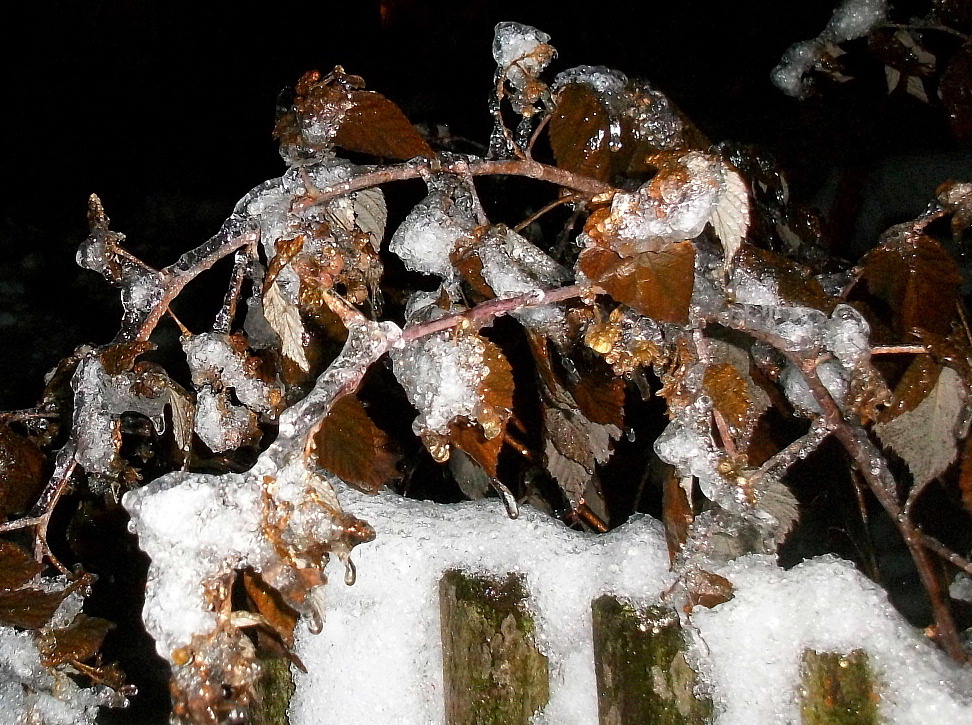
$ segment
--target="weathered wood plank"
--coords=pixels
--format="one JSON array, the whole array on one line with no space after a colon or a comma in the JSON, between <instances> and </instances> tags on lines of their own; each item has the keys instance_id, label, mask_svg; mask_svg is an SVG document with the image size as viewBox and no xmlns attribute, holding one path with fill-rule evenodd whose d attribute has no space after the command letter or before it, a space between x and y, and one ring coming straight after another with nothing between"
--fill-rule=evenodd
<instances>
[{"instance_id":1,"label":"weathered wood plank","mask_svg":"<svg viewBox=\"0 0 972 725\"><path fill-rule=\"evenodd\" d=\"M534 623L524 604L527 595L521 577L511 574L504 580L487 578L453 570L445 573L439 583L446 721L450 725L527 725L534 714L547 703L549 695L548 668L547 658L537 649L533 636Z\"/></svg>"},{"instance_id":2,"label":"weathered wood plank","mask_svg":"<svg viewBox=\"0 0 972 725\"><path fill-rule=\"evenodd\" d=\"M711 699L697 694L697 676L685 656L686 640L674 611L660 607L638 609L611 596L603 596L592 602L592 617L599 714L600 725L700 725L711 722L713 711Z\"/></svg>"},{"instance_id":3,"label":"weathered wood plank","mask_svg":"<svg viewBox=\"0 0 972 725\"><path fill-rule=\"evenodd\" d=\"M850 654L828 652L822 653L808 649L804 651L802 663L801 713L803 725L877 725L880 721L878 709L879 699L867 654L861 650L853 650Z\"/></svg>"}]
</instances>

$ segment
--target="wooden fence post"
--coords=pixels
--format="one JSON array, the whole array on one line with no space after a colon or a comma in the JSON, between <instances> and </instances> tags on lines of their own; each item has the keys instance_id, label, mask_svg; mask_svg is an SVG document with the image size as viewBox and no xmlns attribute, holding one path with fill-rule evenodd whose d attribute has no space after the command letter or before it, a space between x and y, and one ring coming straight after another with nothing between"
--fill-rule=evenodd
<instances>
[{"instance_id":1,"label":"wooden fence post","mask_svg":"<svg viewBox=\"0 0 972 725\"><path fill-rule=\"evenodd\" d=\"M539 652L533 639L534 623L524 604L527 596L521 577L509 573L505 580L491 579L451 569L444 574L439 585L446 721L450 725L527 725L534 713L547 703L549 695L548 668L547 658Z\"/></svg>"},{"instance_id":2,"label":"wooden fence post","mask_svg":"<svg viewBox=\"0 0 972 725\"><path fill-rule=\"evenodd\" d=\"M603 596L592 602L592 617L599 717L600 725L702 725L711 721L713 710L711 699L696 694L698 676L685 657L686 641L675 611L660 607L638 609L611 596Z\"/></svg>"}]
</instances>

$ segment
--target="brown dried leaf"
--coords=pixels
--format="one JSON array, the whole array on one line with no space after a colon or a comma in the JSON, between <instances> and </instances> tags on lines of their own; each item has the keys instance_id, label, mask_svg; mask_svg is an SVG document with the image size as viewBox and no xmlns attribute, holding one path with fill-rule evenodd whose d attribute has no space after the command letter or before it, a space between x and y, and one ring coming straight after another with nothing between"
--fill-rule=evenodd
<instances>
[{"instance_id":1,"label":"brown dried leaf","mask_svg":"<svg viewBox=\"0 0 972 725\"><path fill-rule=\"evenodd\" d=\"M722 576L705 570L692 570L686 578L686 582L691 606L699 606L711 608L731 600L734 595L734 586L729 580Z\"/></svg>"},{"instance_id":2,"label":"brown dried leaf","mask_svg":"<svg viewBox=\"0 0 972 725\"><path fill-rule=\"evenodd\" d=\"M61 591L49 592L36 589L20 589L12 591L0 592L0 623L9 626L19 627L25 629L38 629L46 624L50 619L70 590L66 589Z\"/></svg>"},{"instance_id":3,"label":"brown dried leaf","mask_svg":"<svg viewBox=\"0 0 972 725\"><path fill-rule=\"evenodd\" d=\"M862 280L866 282L869 291L888 305L892 316L890 323L901 340L912 333L913 328L920 328L941 335L949 335L956 316L956 309L962 277L952 256L935 240L914 230L914 224L908 223L893 228L884 234L881 244L866 255L863 262Z\"/></svg>"},{"instance_id":4,"label":"brown dried leaf","mask_svg":"<svg viewBox=\"0 0 972 725\"><path fill-rule=\"evenodd\" d=\"M355 395L346 395L335 403L314 437L316 458L319 465L361 491L368 493L376 493L389 482L400 477L397 467L398 456L392 452L392 443L388 435L373 423L361 401Z\"/></svg>"},{"instance_id":5,"label":"brown dried leaf","mask_svg":"<svg viewBox=\"0 0 972 725\"><path fill-rule=\"evenodd\" d=\"M627 305L636 311L657 321L684 324L688 322L688 310L693 288L695 248L691 242L681 242L670 245L664 250L643 252L631 257L623 257L607 249L590 247L582 251L578 259L578 267L588 278L618 301Z\"/></svg>"},{"instance_id":6,"label":"brown dried leaf","mask_svg":"<svg viewBox=\"0 0 972 725\"><path fill-rule=\"evenodd\" d=\"M966 512L972 515L972 435L967 435L963 445L960 470L959 469L958 483L961 496L962 504Z\"/></svg>"},{"instance_id":7,"label":"brown dried leaf","mask_svg":"<svg viewBox=\"0 0 972 725\"><path fill-rule=\"evenodd\" d=\"M930 355L916 355L906 369L894 389L890 405L882 411L880 421L884 423L889 423L900 415L916 408L925 399L935 386L943 366Z\"/></svg>"},{"instance_id":8,"label":"brown dried leaf","mask_svg":"<svg viewBox=\"0 0 972 725\"><path fill-rule=\"evenodd\" d=\"M958 456L957 444L958 434L965 434L957 429L970 402L970 391L957 372L948 367L942 367L935 386L917 406L887 422L879 423L873 427L883 445L892 449L904 460L911 472L916 486L921 487L942 474Z\"/></svg>"},{"instance_id":9,"label":"brown dried leaf","mask_svg":"<svg viewBox=\"0 0 972 725\"><path fill-rule=\"evenodd\" d=\"M549 125L549 139L558 166L572 172L607 182L614 174L614 161L609 145L609 124L608 112L599 99L595 90L586 84L569 84L562 89Z\"/></svg>"},{"instance_id":10,"label":"brown dried leaf","mask_svg":"<svg viewBox=\"0 0 972 725\"><path fill-rule=\"evenodd\" d=\"M625 387L623 379L610 374L609 370L598 369L583 371L580 378L575 382L570 382L567 386L579 409L591 422L606 425L612 425L622 429L624 422Z\"/></svg>"},{"instance_id":11,"label":"brown dried leaf","mask_svg":"<svg viewBox=\"0 0 972 725\"><path fill-rule=\"evenodd\" d=\"M44 454L30 439L15 432L3 422L0 426L0 520L5 519L10 512L22 511L29 507L39 492L44 482L44 473L46 462Z\"/></svg>"},{"instance_id":12,"label":"brown dried leaf","mask_svg":"<svg viewBox=\"0 0 972 725\"><path fill-rule=\"evenodd\" d=\"M362 90L351 91L351 106L346 112L335 139L335 144L347 150L383 157L405 160L420 156L434 159L435 154L423 138L418 133L395 103L375 92Z\"/></svg>"},{"instance_id":13,"label":"brown dried leaf","mask_svg":"<svg viewBox=\"0 0 972 725\"><path fill-rule=\"evenodd\" d=\"M955 137L963 141L972 138L972 42L967 42L951 58L939 86L939 94L947 113L950 126Z\"/></svg>"},{"instance_id":14,"label":"brown dried leaf","mask_svg":"<svg viewBox=\"0 0 972 725\"><path fill-rule=\"evenodd\" d=\"M35 561L27 551L17 544L6 541L0 541L0 590L14 590L23 586L44 569L43 565Z\"/></svg>"},{"instance_id":15,"label":"brown dried leaf","mask_svg":"<svg viewBox=\"0 0 972 725\"><path fill-rule=\"evenodd\" d=\"M484 404L476 424L465 420L456 421L449 426L451 443L463 451L492 477L497 476L497 462L505 437L506 428L513 405L513 379L511 366L497 345L483 338L485 348L484 357L487 373L479 391Z\"/></svg>"},{"instance_id":16,"label":"brown dried leaf","mask_svg":"<svg viewBox=\"0 0 972 725\"><path fill-rule=\"evenodd\" d=\"M299 618L297 611L287 604L279 592L267 583L260 574L250 569L245 569L242 574L245 589L258 613L262 616L287 647L292 647L294 643L294 629Z\"/></svg>"},{"instance_id":17,"label":"brown dried leaf","mask_svg":"<svg viewBox=\"0 0 972 725\"><path fill-rule=\"evenodd\" d=\"M703 391L712 398L714 409L718 411L732 428L736 431L742 432L746 429L751 418L750 401L747 383L733 365L729 363L717 363L706 367L703 379Z\"/></svg>"},{"instance_id":18,"label":"brown dried leaf","mask_svg":"<svg viewBox=\"0 0 972 725\"><path fill-rule=\"evenodd\" d=\"M663 484L662 511L662 519L664 524L667 544L671 563L674 563L683 546L688 539L691 525L694 519L694 512L685 490L682 486L674 467L666 465L667 470Z\"/></svg>"},{"instance_id":19,"label":"brown dried leaf","mask_svg":"<svg viewBox=\"0 0 972 725\"><path fill-rule=\"evenodd\" d=\"M109 631L114 628L114 624L104 619L89 617L80 613L68 627L56 629L50 633L48 642L43 646L43 661L46 667L54 667L66 662L82 663L96 655Z\"/></svg>"},{"instance_id":20,"label":"brown dried leaf","mask_svg":"<svg viewBox=\"0 0 972 725\"><path fill-rule=\"evenodd\" d=\"M305 372L309 371L310 366L305 353L303 343L304 329L297 306L287 300L274 282L268 287L262 298L264 315L268 323L281 339L281 351L284 356L295 363Z\"/></svg>"},{"instance_id":21,"label":"brown dried leaf","mask_svg":"<svg viewBox=\"0 0 972 725\"><path fill-rule=\"evenodd\" d=\"M821 285L813 276L812 270L774 252L747 244L742 244L735 256L735 266L758 279L771 279L776 283L778 297L783 305L809 307L831 314L838 301L825 293Z\"/></svg>"}]
</instances>

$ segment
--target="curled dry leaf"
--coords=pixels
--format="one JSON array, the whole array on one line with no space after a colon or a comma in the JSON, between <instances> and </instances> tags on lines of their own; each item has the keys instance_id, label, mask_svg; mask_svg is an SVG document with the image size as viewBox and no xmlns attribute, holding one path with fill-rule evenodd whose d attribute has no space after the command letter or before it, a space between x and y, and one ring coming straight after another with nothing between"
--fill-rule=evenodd
<instances>
[{"instance_id":1,"label":"curled dry leaf","mask_svg":"<svg viewBox=\"0 0 972 725\"><path fill-rule=\"evenodd\" d=\"M304 329L297 306L285 298L275 283L270 285L264 293L262 300L263 304L263 311L267 321L280 338L282 354L306 372L311 368L304 349Z\"/></svg>"},{"instance_id":2,"label":"curled dry leaf","mask_svg":"<svg viewBox=\"0 0 972 725\"><path fill-rule=\"evenodd\" d=\"M374 424L360 400L355 395L346 395L334 404L315 435L313 455L320 466L363 492L375 494L391 481L401 477L396 465L398 459L393 450L393 444L388 435Z\"/></svg>"},{"instance_id":3,"label":"curled dry leaf","mask_svg":"<svg viewBox=\"0 0 972 725\"><path fill-rule=\"evenodd\" d=\"M968 386L951 367L942 367L933 388L915 407L899 414L892 420L876 424L873 429L884 445L892 449L904 460L912 474L916 486L922 487L943 473L955 460L958 454L958 441L968 433L959 427L967 418L972 397Z\"/></svg>"}]
</instances>

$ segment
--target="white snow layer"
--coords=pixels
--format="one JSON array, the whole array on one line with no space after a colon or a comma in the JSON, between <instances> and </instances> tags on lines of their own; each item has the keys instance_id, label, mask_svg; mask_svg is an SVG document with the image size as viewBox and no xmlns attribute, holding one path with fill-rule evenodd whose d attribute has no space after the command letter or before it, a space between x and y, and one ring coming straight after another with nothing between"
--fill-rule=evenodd
<instances>
[{"instance_id":1,"label":"white snow layer","mask_svg":"<svg viewBox=\"0 0 972 725\"><path fill-rule=\"evenodd\" d=\"M662 525L651 518L638 518L608 535L580 534L527 507L518 520L508 520L495 500L444 506L384 494L371 498L347 490L340 495L347 510L375 525L378 539L355 549L358 577L354 587L343 586L341 572L333 570L326 597L326 621L321 635L310 635L303 624L299 629L297 653L309 671L295 674L298 686L290 711L291 725L325 725L347 721L383 725L444 723L438 585L444 570L458 567L476 572L523 574L536 616L538 642L550 665L550 702L533 720L534 724L595 725L598 721L589 603L601 593L613 593L636 602L653 604L672 583ZM954 665L912 629L890 605L884 593L846 562L824 556L783 572L769 557L753 555L716 570L735 583L735 598L711 610L697 608L690 619L696 628L695 652L717 707L717 725L779 724L799 721L800 661L804 648L838 652L866 649L878 680L881 714L890 725L972 722L972 670Z\"/></svg>"},{"instance_id":2,"label":"white snow layer","mask_svg":"<svg viewBox=\"0 0 972 725\"><path fill-rule=\"evenodd\" d=\"M41 655L31 633L0 626L0 725L92 725L100 707L116 703L117 698L109 688L99 685L89 688L81 688L64 672L52 672L41 663Z\"/></svg>"}]
</instances>

